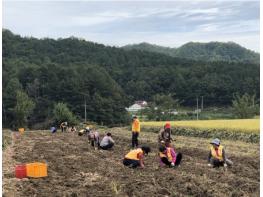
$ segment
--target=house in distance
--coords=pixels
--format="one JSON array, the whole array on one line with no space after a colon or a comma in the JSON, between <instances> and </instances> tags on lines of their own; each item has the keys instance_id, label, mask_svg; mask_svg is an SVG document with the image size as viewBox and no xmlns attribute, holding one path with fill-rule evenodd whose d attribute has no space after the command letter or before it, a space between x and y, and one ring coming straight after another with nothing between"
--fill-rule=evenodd
<instances>
[{"instance_id":1,"label":"house in distance","mask_svg":"<svg viewBox=\"0 0 263 197\"><path fill-rule=\"evenodd\" d=\"M125 109L127 110L127 111L132 113L133 112L137 112L141 110L145 109L146 105L147 107L147 102L145 101L135 101L133 105L132 105Z\"/></svg>"}]
</instances>

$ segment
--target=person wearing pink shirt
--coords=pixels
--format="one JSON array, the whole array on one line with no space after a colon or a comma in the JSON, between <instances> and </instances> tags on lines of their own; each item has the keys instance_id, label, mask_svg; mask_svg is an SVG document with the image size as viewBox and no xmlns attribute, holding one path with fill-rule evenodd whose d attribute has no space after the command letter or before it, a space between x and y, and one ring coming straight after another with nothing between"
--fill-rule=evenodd
<instances>
[{"instance_id":1,"label":"person wearing pink shirt","mask_svg":"<svg viewBox=\"0 0 263 197\"><path fill-rule=\"evenodd\" d=\"M159 148L159 152L160 162L161 166L166 165L170 167L174 167L180 165L182 157L182 154L180 153L176 153L175 149L171 147L161 146Z\"/></svg>"}]
</instances>

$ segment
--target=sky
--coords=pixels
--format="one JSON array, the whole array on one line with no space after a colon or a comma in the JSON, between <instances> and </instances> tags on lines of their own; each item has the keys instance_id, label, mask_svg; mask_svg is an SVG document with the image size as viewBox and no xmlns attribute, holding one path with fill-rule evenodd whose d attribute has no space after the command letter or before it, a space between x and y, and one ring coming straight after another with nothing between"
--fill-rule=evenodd
<instances>
[{"instance_id":1,"label":"sky","mask_svg":"<svg viewBox=\"0 0 263 197\"><path fill-rule=\"evenodd\" d=\"M3 0L2 8L3 12L2 19L2 26L16 34L24 36L30 36L38 38L64 38L72 36L99 43L112 46L121 46L144 42L169 47L179 47L188 42L208 42L212 41L229 42L235 42L245 47L254 51L259 52L260 48L260 4L259 0L239 0L232 1L228 0L170 1L82 1L64 1L60 0L54 1L25 1Z\"/></svg>"}]
</instances>

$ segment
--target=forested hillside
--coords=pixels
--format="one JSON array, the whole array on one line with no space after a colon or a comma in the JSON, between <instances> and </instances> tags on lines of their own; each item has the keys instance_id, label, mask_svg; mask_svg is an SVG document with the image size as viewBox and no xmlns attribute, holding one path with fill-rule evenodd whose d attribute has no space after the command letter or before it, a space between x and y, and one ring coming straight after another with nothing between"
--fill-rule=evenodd
<instances>
[{"instance_id":1,"label":"forested hillside","mask_svg":"<svg viewBox=\"0 0 263 197\"><path fill-rule=\"evenodd\" d=\"M29 123L33 125L43 122L47 122L51 119L54 103L65 102L69 107L80 119L84 119L84 100L87 100L87 119L109 125L124 123L129 120L125 108L135 100L144 100L151 101L154 95L172 93L173 97L182 101L182 105L189 106L194 105L196 96L204 96L207 105L230 105L234 93L245 94L243 93L254 94L259 98L259 64L235 62L217 61L212 62L190 60L173 57L158 53L135 50L128 51L121 48L109 47L99 44L72 37L65 39L49 39L23 38L7 30L3 30L3 83L3 126L9 126L14 124L14 110L16 103L16 90L23 90L36 104L33 115L29 117Z\"/></svg>"},{"instance_id":2,"label":"forested hillside","mask_svg":"<svg viewBox=\"0 0 263 197\"><path fill-rule=\"evenodd\" d=\"M199 61L205 60L214 62L215 61L240 62L255 63L259 64L260 60L260 55L257 53L247 49L233 42L224 43L220 42L199 43L197 42L190 42L185 44L178 48L172 48L159 46L146 43L137 44L133 45L129 45L122 47L126 50L136 50L154 52L169 55L169 56L182 58L191 59Z\"/></svg>"}]
</instances>

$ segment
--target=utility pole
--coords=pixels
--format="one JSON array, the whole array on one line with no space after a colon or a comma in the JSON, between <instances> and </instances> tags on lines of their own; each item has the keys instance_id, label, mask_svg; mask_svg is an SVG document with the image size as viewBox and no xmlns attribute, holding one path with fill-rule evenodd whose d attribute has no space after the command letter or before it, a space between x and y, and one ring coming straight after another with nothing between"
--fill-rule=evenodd
<instances>
[{"instance_id":1,"label":"utility pole","mask_svg":"<svg viewBox=\"0 0 263 197\"><path fill-rule=\"evenodd\" d=\"M4 104L3 102L3 111L5 123L6 123L6 114Z\"/></svg>"},{"instance_id":2,"label":"utility pole","mask_svg":"<svg viewBox=\"0 0 263 197\"><path fill-rule=\"evenodd\" d=\"M198 96L197 98L197 121L198 119Z\"/></svg>"},{"instance_id":3,"label":"utility pole","mask_svg":"<svg viewBox=\"0 0 263 197\"><path fill-rule=\"evenodd\" d=\"M85 108L85 124L86 122L86 96L85 99L85 106L84 104Z\"/></svg>"},{"instance_id":4,"label":"utility pole","mask_svg":"<svg viewBox=\"0 0 263 197\"><path fill-rule=\"evenodd\" d=\"M203 112L203 96L200 98L202 99L201 102L201 109Z\"/></svg>"}]
</instances>

